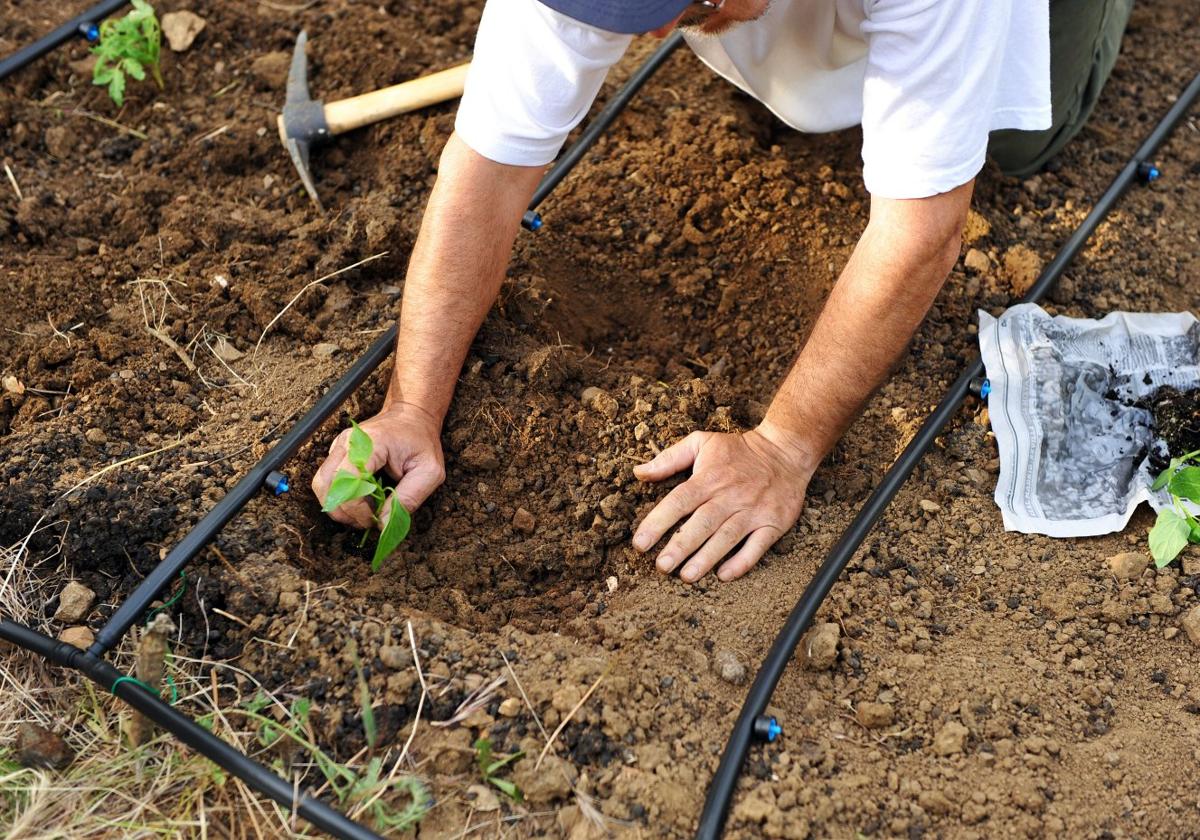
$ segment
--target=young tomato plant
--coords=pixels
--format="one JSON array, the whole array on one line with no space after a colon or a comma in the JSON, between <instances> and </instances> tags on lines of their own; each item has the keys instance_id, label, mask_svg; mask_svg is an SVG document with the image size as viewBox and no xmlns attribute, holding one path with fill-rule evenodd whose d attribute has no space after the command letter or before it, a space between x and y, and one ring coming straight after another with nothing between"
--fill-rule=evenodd
<instances>
[{"instance_id":1,"label":"young tomato plant","mask_svg":"<svg viewBox=\"0 0 1200 840\"><path fill-rule=\"evenodd\" d=\"M1157 568L1163 568L1171 562L1191 543L1200 544L1200 522L1181 504L1185 500L1200 504L1200 466L1195 465L1200 449L1180 457L1172 459L1169 465L1156 479L1151 488L1157 491L1166 488L1172 497L1173 507L1161 510L1148 538L1150 551Z\"/></svg>"},{"instance_id":2,"label":"young tomato plant","mask_svg":"<svg viewBox=\"0 0 1200 840\"><path fill-rule=\"evenodd\" d=\"M378 571L384 560L391 555L408 534L411 526L411 517L407 509L393 496L389 500L385 487L374 474L368 471L366 466L373 451L373 441L352 418L352 430L350 436L347 458L356 471L339 470L333 480L322 510L328 513L346 502L369 497L375 504L374 521L382 527L371 565L372 572ZM385 504L390 505L387 520L384 524L381 515Z\"/></svg>"},{"instance_id":3,"label":"young tomato plant","mask_svg":"<svg viewBox=\"0 0 1200 840\"><path fill-rule=\"evenodd\" d=\"M161 30L153 7L143 0L132 0L133 9L123 17L105 20L99 28L99 43L91 50L97 57L93 71L93 85L107 85L109 96L118 106L122 106L126 85L126 74L136 80L144 80L148 69L161 90L163 83L159 62L161 42Z\"/></svg>"}]
</instances>

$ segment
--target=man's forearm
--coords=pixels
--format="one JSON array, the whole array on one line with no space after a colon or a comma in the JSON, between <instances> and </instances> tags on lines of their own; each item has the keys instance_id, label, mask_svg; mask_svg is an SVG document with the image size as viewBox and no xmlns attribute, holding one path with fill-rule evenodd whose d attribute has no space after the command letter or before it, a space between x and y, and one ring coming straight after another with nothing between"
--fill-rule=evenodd
<instances>
[{"instance_id":1,"label":"man's forearm","mask_svg":"<svg viewBox=\"0 0 1200 840\"><path fill-rule=\"evenodd\" d=\"M786 437L812 469L828 453L899 358L941 288L959 253L962 221L970 201L971 182L947 194L910 202L888 201L874 203L871 221L847 264L805 346L769 408L763 427Z\"/></svg>"},{"instance_id":2,"label":"man's forearm","mask_svg":"<svg viewBox=\"0 0 1200 840\"><path fill-rule=\"evenodd\" d=\"M441 423L450 403L457 378L471 343L499 291L523 213L542 174L542 168L505 166L485 159L452 134L441 157L439 171L410 260L403 297L394 370L385 405L402 402L418 406Z\"/></svg>"}]
</instances>

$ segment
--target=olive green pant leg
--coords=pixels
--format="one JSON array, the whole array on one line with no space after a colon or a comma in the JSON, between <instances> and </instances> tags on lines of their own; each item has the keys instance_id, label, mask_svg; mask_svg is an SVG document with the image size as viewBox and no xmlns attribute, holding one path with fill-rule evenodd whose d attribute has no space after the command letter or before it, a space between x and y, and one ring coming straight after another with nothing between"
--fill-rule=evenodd
<instances>
[{"instance_id":1,"label":"olive green pant leg","mask_svg":"<svg viewBox=\"0 0 1200 840\"><path fill-rule=\"evenodd\" d=\"M989 153L1005 174L1023 177L1034 174L1081 129L1090 115L1113 68L1134 0L1050 0L1050 37L1052 124L1050 128L1038 131L1002 130L990 133Z\"/></svg>"}]
</instances>

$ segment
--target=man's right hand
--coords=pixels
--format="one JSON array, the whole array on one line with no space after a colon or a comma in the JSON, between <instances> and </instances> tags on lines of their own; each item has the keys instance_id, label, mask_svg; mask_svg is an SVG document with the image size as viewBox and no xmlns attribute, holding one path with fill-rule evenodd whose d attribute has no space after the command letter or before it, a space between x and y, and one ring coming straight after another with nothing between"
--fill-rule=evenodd
<instances>
[{"instance_id":1,"label":"man's right hand","mask_svg":"<svg viewBox=\"0 0 1200 840\"><path fill-rule=\"evenodd\" d=\"M410 403L394 402L374 417L358 424L373 440L373 449L366 468L373 473L383 468L397 483L393 496L410 512L418 508L445 479L444 460L440 440L440 423L428 412ZM346 429L333 440L329 454L313 478L312 488L318 500L323 504L336 474L341 470L356 472L347 459L350 429ZM337 507L330 515L335 521L365 529L373 526L374 517L368 500L359 499Z\"/></svg>"}]
</instances>

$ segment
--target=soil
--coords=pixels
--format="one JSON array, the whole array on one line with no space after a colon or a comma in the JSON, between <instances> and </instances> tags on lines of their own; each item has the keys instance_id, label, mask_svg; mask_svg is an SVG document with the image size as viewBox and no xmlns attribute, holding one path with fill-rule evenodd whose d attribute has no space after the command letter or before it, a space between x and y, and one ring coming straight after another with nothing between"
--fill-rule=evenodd
<instances>
[{"instance_id":1,"label":"soil","mask_svg":"<svg viewBox=\"0 0 1200 840\"><path fill-rule=\"evenodd\" d=\"M1200 388L1182 391L1170 386L1162 386L1148 400L1148 408L1152 413L1155 432L1165 446L1167 456L1161 466L1152 462L1156 469L1165 469L1171 457L1181 457L1200 449Z\"/></svg>"},{"instance_id":2,"label":"soil","mask_svg":"<svg viewBox=\"0 0 1200 840\"><path fill-rule=\"evenodd\" d=\"M983 171L960 261L900 367L815 476L803 518L751 575L731 585L664 578L629 548L630 525L666 491L634 482L630 467L694 428L737 429L756 422L801 344L867 219L857 132L799 136L681 50L542 209L546 228L520 239L501 298L473 346L444 432L448 481L415 516L411 539L375 576L357 536L324 518L305 486L345 415L330 421L289 465L294 492L255 500L188 571L180 646L191 656L236 663L283 697L310 696L320 743L345 760L363 746L353 649L362 657L382 739L404 742L421 692L404 629L411 619L432 693L428 719L447 720L470 690L501 675L510 680L487 706L453 727L420 726L412 751L438 798L420 833L442 838L484 821L468 798L475 736L528 754L512 771L528 802L515 833L583 838L591 830L572 785L623 831L687 837L751 675L818 562L974 349L976 309L997 313L1021 294L1193 74L1200 49L1200 11L1188 0L1157 0L1136 6L1122 55L1089 125L1043 173L1021 182ZM308 29L311 89L333 99L449 66L468 57L480 4L328 1L308 8L247 1L189 4L209 24L186 52L164 54L165 91L135 83L119 111L90 83L83 44L70 44L7 81L0 91L0 151L18 187L0 182L0 282L6 302L0 349L1 545L22 541L36 523L56 523L31 540L32 556L55 555L99 596L93 627L396 316L406 260L454 113L447 104L355 132L314 153L312 166L328 213L317 214L274 132L289 50L299 29ZM1200 678L1181 616L1200 602L1200 574L1193 563L1114 578L1107 558L1144 549L1149 513L1138 513L1128 533L1072 542L1003 532L991 496L999 463L982 408L967 406L907 484L820 611L841 637L825 668L793 663L772 700L784 737L752 752L729 823L729 837L1199 837ZM1125 197L1045 304L1053 312L1095 318L1113 310L1194 310L1200 228L1200 147L1187 120L1159 154L1164 178ZM87 5L0 1L2 55ZM378 371L345 408L365 417L379 404L387 371ZM640 38L601 94L605 97L655 45ZM538 770L532 757L598 680ZM312 281L385 251L386 255L314 286ZM501 713L502 698L521 699L513 717ZM238 686L219 668L230 703Z\"/></svg>"}]
</instances>

